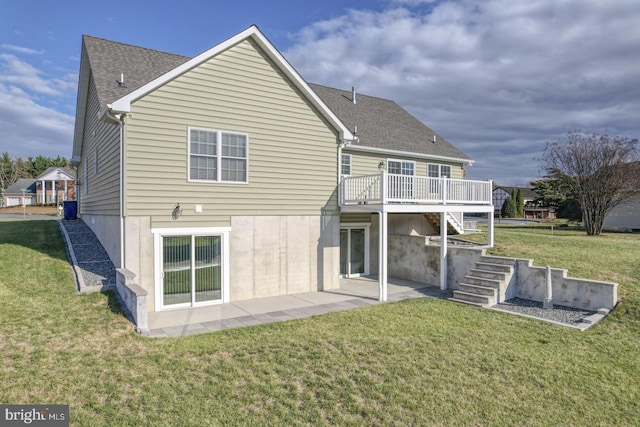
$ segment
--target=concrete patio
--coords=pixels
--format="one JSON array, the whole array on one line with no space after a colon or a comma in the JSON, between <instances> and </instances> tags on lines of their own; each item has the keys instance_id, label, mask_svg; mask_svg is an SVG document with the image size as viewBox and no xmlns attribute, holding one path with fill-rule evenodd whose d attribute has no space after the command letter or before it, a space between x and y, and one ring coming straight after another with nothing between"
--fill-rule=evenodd
<instances>
[{"instance_id":1,"label":"concrete patio","mask_svg":"<svg viewBox=\"0 0 640 427\"><path fill-rule=\"evenodd\" d=\"M142 331L143 335L153 337L171 337L212 332L234 328L295 319L309 317L321 314L378 304L378 284L376 276L349 279L341 279L341 288L336 290L304 293L292 295L262 298L210 306L149 313L148 318L149 331ZM438 287L399 279L389 278L388 289L388 302L397 301L406 299L426 297L446 298L450 295L450 291L442 291Z\"/></svg>"}]
</instances>

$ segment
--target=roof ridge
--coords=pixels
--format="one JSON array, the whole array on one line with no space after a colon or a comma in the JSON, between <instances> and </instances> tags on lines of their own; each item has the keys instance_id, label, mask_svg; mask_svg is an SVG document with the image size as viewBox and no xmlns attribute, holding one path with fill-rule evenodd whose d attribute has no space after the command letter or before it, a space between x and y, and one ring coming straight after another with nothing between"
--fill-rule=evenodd
<instances>
[{"instance_id":1,"label":"roof ridge","mask_svg":"<svg viewBox=\"0 0 640 427\"><path fill-rule=\"evenodd\" d=\"M394 100L377 96L371 95L365 94L367 93L356 92L357 96L362 96L375 99L391 102L397 105L399 105ZM318 86L330 89L351 93L351 91L347 89L342 89L331 86L316 83L310 82L308 82L308 84L316 86Z\"/></svg>"},{"instance_id":2,"label":"roof ridge","mask_svg":"<svg viewBox=\"0 0 640 427\"><path fill-rule=\"evenodd\" d=\"M85 34L82 35L84 41L85 38L89 38L100 41L134 48L152 52L156 52L161 54L174 56L177 57L189 59L194 58L189 56L188 56L150 48L129 43L125 43L91 35Z\"/></svg>"}]
</instances>

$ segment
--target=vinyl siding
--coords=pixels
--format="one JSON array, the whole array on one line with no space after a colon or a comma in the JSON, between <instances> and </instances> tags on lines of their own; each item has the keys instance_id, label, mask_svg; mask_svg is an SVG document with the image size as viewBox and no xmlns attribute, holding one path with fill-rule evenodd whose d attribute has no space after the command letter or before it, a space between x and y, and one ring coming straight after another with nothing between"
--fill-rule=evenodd
<instances>
[{"instance_id":1,"label":"vinyl siding","mask_svg":"<svg viewBox=\"0 0 640 427\"><path fill-rule=\"evenodd\" d=\"M408 160L415 161L415 172L416 176L427 176L427 172L428 164L439 164L451 166L451 178L460 179L464 179L464 169L461 163L446 162L433 160L428 160L420 158L414 158L407 156L399 156L376 153L364 153L360 151L351 151L347 149L343 150L343 154L351 154L351 164L352 162L351 176L366 175L376 174L380 172L379 165L380 161L384 161L386 166L387 159L402 160Z\"/></svg>"},{"instance_id":2,"label":"vinyl siding","mask_svg":"<svg viewBox=\"0 0 640 427\"><path fill-rule=\"evenodd\" d=\"M234 215L320 215L323 210L336 211L337 133L303 97L252 41L246 40L182 75L132 104L132 115L125 128L126 151L125 208L126 215L139 216L151 215L153 227L164 226L230 225L230 217ZM243 133L248 136L248 183L188 182L188 127ZM178 221L171 220L171 212L176 203L180 203L184 213ZM196 214L193 209L196 204L202 205L202 213Z\"/></svg>"},{"instance_id":3,"label":"vinyl siding","mask_svg":"<svg viewBox=\"0 0 640 427\"><path fill-rule=\"evenodd\" d=\"M372 214L369 212L364 212L362 213L342 213L340 217L340 224L357 223L370 223Z\"/></svg>"},{"instance_id":4,"label":"vinyl siding","mask_svg":"<svg viewBox=\"0 0 640 427\"><path fill-rule=\"evenodd\" d=\"M80 200L80 214L119 215L119 126L105 123L99 119L100 107L94 82L91 77L86 110L82 150L81 155L81 162L77 170L78 178L81 184L76 190ZM94 170L94 154L98 148L98 167L97 174ZM88 179L87 191L85 194L85 164L87 165Z\"/></svg>"},{"instance_id":5,"label":"vinyl siding","mask_svg":"<svg viewBox=\"0 0 640 427\"><path fill-rule=\"evenodd\" d=\"M605 218L604 225L604 229L617 230L640 230L640 192L636 192L634 196L624 201L612 209Z\"/></svg>"}]
</instances>

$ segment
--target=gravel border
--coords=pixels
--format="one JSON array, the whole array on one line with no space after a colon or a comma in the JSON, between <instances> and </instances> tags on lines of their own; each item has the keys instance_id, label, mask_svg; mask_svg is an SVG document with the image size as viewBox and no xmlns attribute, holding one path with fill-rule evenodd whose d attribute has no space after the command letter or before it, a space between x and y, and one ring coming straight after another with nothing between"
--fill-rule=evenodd
<instances>
[{"instance_id":1,"label":"gravel border","mask_svg":"<svg viewBox=\"0 0 640 427\"><path fill-rule=\"evenodd\" d=\"M519 298L514 298L502 303L499 303L489 308L521 315L568 326L576 327L582 329L589 324L584 322L586 318L598 313L595 311L580 309L564 306L554 305L553 309L547 309L543 308L543 303Z\"/></svg>"}]
</instances>

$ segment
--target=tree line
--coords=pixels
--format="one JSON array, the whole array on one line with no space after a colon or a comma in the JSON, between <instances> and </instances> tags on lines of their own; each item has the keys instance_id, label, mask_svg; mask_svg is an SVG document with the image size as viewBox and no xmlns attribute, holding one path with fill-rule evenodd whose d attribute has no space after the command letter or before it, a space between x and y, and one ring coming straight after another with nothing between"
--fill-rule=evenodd
<instances>
[{"instance_id":1,"label":"tree line","mask_svg":"<svg viewBox=\"0 0 640 427\"><path fill-rule=\"evenodd\" d=\"M12 158L8 152L4 152L0 158L0 189L6 189L22 178L29 178L34 179L50 167L64 167L68 166L68 160L64 157L58 156L55 158L38 155L34 157L28 157L27 161L20 157Z\"/></svg>"}]
</instances>

